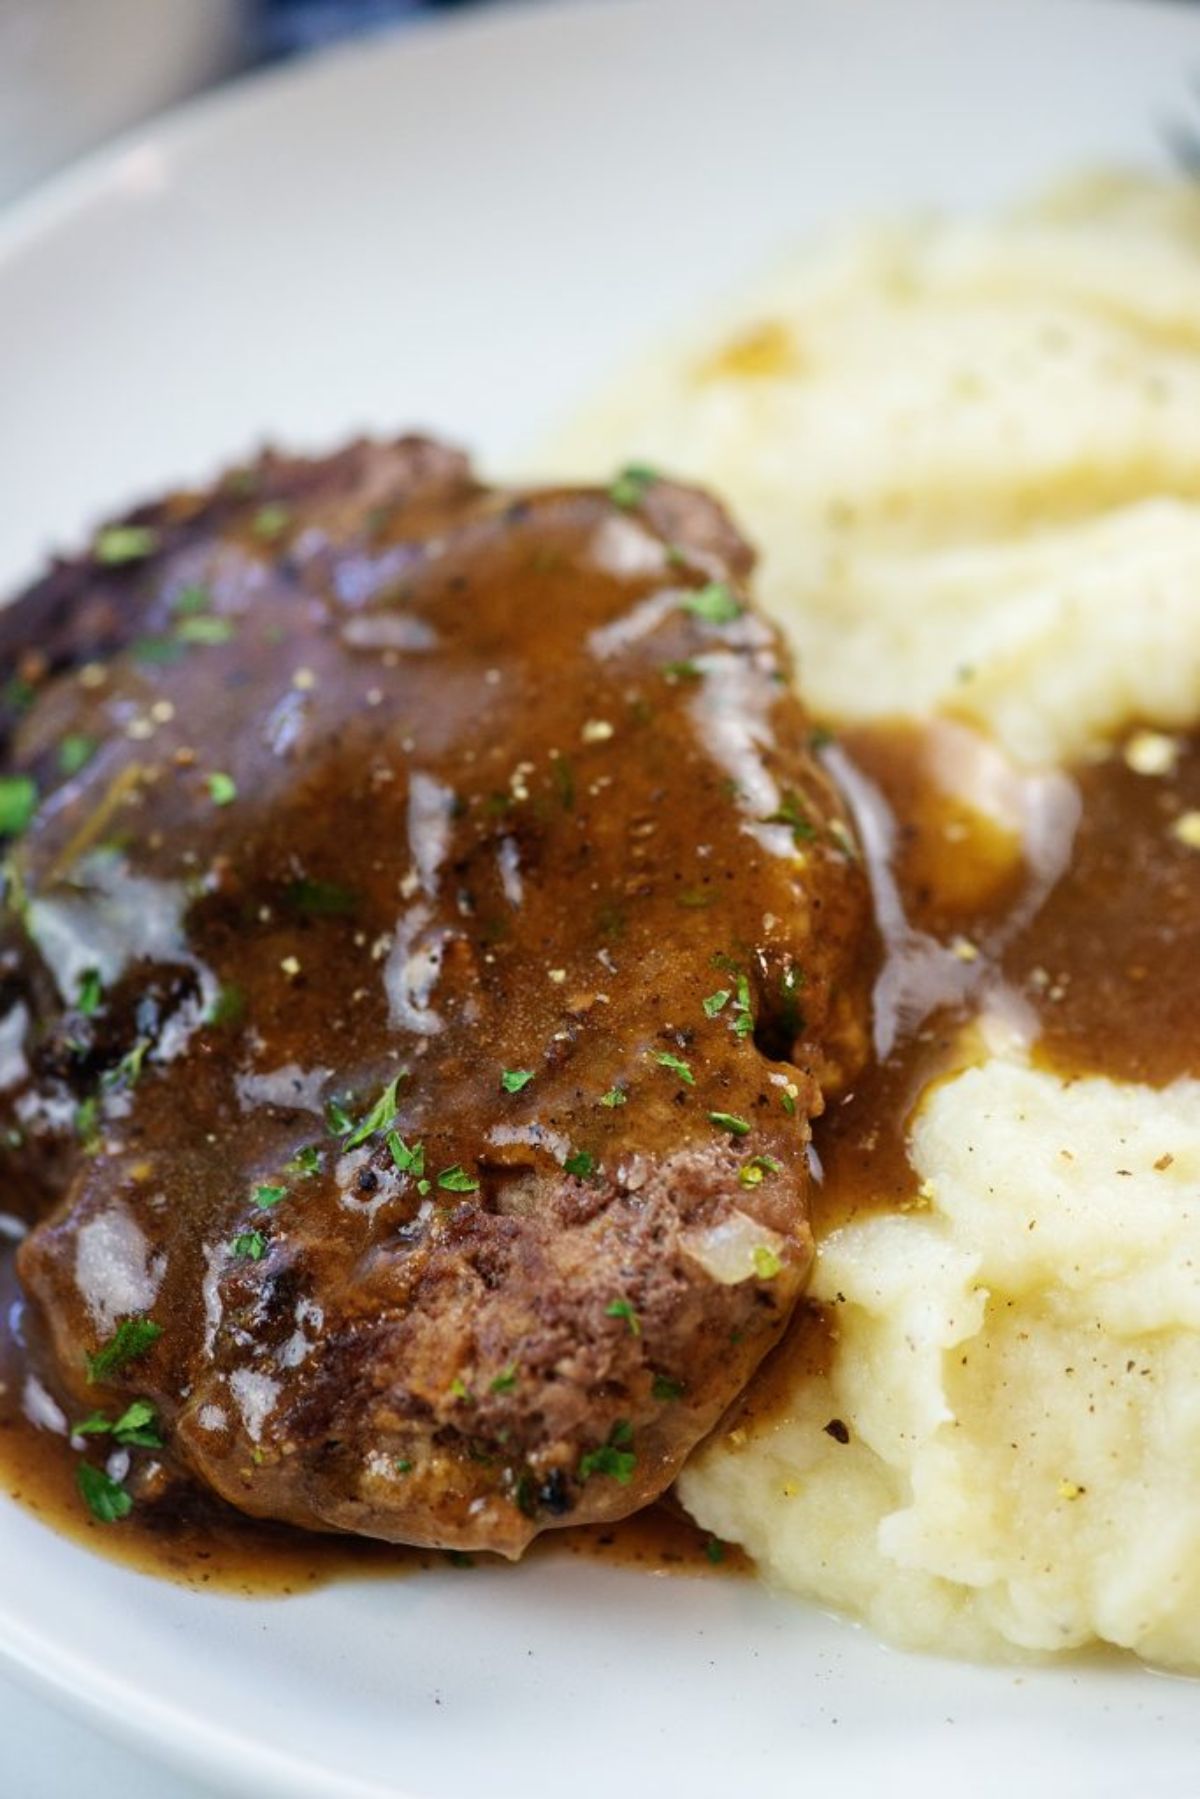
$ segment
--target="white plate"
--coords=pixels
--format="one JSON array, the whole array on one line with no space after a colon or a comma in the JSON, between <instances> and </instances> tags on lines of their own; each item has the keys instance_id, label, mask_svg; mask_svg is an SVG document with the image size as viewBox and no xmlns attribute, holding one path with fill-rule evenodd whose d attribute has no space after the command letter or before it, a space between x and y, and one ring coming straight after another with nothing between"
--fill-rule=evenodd
<instances>
[{"instance_id":1,"label":"white plate","mask_svg":"<svg viewBox=\"0 0 1200 1799\"><path fill-rule=\"evenodd\" d=\"M1200 70L1200 20L1183 9L1017 0L717 0L713 5L663 1L495 15L334 58L201 104L35 199L0 226L0 588L104 511L183 476L203 476L269 434L287 443L327 445L356 428L428 423L475 446L497 470L628 350L821 220L849 211L933 202L987 204L1096 158L1156 159L1162 118L1186 110L1188 70ZM0 1509L0 1648L12 1671L40 1683L89 1718L235 1793L600 1799L687 1791L694 1799L763 1787L909 1794L1146 1795L1194 1790L1200 1719L1195 1688L1116 1663L1027 1671L970 1668L887 1653L862 1633L743 1582L657 1581L581 1563L342 1584L287 1603L198 1597L95 1559L8 1505Z\"/></svg>"}]
</instances>

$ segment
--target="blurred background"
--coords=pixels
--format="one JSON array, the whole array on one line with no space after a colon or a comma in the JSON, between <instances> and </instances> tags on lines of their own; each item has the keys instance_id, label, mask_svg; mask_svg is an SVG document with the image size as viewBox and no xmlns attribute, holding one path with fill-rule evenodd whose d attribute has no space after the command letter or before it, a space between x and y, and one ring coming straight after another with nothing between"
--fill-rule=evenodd
<instances>
[{"instance_id":1,"label":"blurred background","mask_svg":"<svg viewBox=\"0 0 1200 1799\"><path fill-rule=\"evenodd\" d=\"M0 0L0 206L98 143L172 103L239 72L349 38L489 3L485 0Z\"/></svg>"}]
</instances>

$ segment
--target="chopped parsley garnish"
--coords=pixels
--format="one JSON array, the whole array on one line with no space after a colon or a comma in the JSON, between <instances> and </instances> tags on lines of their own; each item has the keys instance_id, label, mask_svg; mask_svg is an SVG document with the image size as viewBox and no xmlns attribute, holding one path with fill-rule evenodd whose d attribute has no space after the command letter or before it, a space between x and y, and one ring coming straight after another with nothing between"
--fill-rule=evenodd
<instances>
[{"instance_id":1,"label":"chopped parsley garnish","mask_svg":"<svg viewBox=\"0 0 1200 1799\"><path fill-rule=\"evenodd\" d=\"M133 1317L123 1321L109 1341L96 1352L86 1356L87 1377L89 1384L104 1381L147 1353L163 1334L163 1327L146 1317Z\"/></svg>"},{"instance_id":2,"label":"chopped parsley garnish","mask_svg":"<svg viewBox=\"0 0 1200 1799\"><path fill-rule=\"evenodd\" d=\"M347 1152L363 1144L369 1137L387 1128L395 1118L398 1108L397 1094L400 1081L407 1079L407 1070L400 1070L386 1087L370 1110L357 1125L351 1125L342 1148Z\"/></svg>"},{"instance_id":3,"label":"chopped parsley garnish","mask_svg":"<svg viewBox=\"0 0 1200 1799\"><path fill-rule=\"evenodd\" d=\"M159 1448L163 1446L161 1433L154 1405L149 1400L139 1399L132 1402L113 1425L113 1436L115 1441L123 1446L149 1448Z\"/></svg>"},{"instance_id":4,"label":"chopped parsley garnish","mask_svg":"<svg viewBox=\"0 0 1200 1799\"><path fill-rule=\"evenodd\" d=\"M689 659L668 662L663 665L663 675L669 680L698 680L703 678L703 670L697 663Z\"/></svg>"},{"instance_id":5,"label":"chopped parsley garnish","mask_svg":"<svg viewBox=\"0 0 1200 1799\"><path fill-rule=\"evenodd\" d=\"M235 1024L245 1015L246 1003L244 991L236 984L231 983L221 986L211 1004L205 1020L208 1025L216 1027Z\"/></svg>"},{"instance_id":6,"label":"chopped parsley garnish","mask_svg":"<svg viewBox=\"0 0 1200 1799\"><path fill-rule=\"evenodd\" d=\"M331 1099L327 1105L326 1111L327 1127L331 1135L343 1136L355 1130L355 1123L338 1099Z\"/></svg>"},{"instance_id":7,"label":"chopped parsley garnish","mask_svg":"<svg viewBox=\"0 0 1200 1799\"><path fill-rule=\"evenodd\" d=\"M590 1179L596 1172L596 1160L588 1151L578 1150L568 1155L563 1164L565 1172L582 1180Z\"/></svg>"},{"instance_id":8,"label":"chopped parsley garnish","mask_svg":"<svg viewBox=\"0 0 1200 1799\"><path fill-rule=\"evenodd\" d=\"M611 1301L605 1308L605 1316L624 1319L632 1336L637 1337L641 1335L641 1325L636 1311L629 1300L622 1298Z\"/></svg>"},{"instance_id":9,"label":"chopped parsley garnish","mask_svg":"<svg viewBox=\"0 0 1200 1799\"><path fill-rule=\"evenodd\" d=\"M470 1402L472 1397L468 1388L461 1376L455 1376L450 1385L450 1392L453 1397L464 1402Z\"/></svg>"},{"instance_id":10,"label":"chopped parsley garnish","mask_svg":"<svg viewBox=\"0 0 1200 1799\"><path fill-rule=\"evenodd\" d=\"M97 1434L109 1434L112 1429L112 1422L103 1414L98 1412L72 1426L72 1435L83 1436Z\"/></svg>"},{"instance_id":11,"label":"chopped parsley garnish","mask_svg":"<svg viewBox=\"0 0 1200 1799\"><path fill-rule=\"evenodd\" d=\"M96 560L103 566L114 567L145 559L158 548L158 533L151 527L132 525L114 525L101 530L95 539L94 552Z\"/></svg>"},{"instance_id":12,"label":"chopped parsley garnish","mask_svg":"<svg viewBox=\"0 0 1200 1799\"><path fill-rule=\"evenodd\" d=\"M35 813L38 803L38 793L36 785L30 776L21 775L0 778L0 835L15 836L24 831Z\"/></svg>"},{"instance_id":13,"label":"chopped parsley garnish","mask_svg":"<svg viewBox=\"0 0 1200 1799\"><path fill-rule=\"evenodd\" d=\"M270 541L280 536L288 527L291 521L291 514L288 507L278 502L270 502L259 508L252 521L252 530L257 537Z\"/></svg>"},{"instance_id":14,"label":"chopped parsley garnish","mask_svg":"<svg viewBox=\"0 0 1200 1799\"><path fill-rule=\"evenodd\" d=\"M136 640L132 647L132 654L135 661L146 664L170 666L182 660L187 655L187 646L174 638L143 637Z\"/></svg>"},{"instance_id":15,"label":"chopped parsley garnish","mask_svg":"<svg viewBox=\"0 0 1200 1799\"><path fill-rule=\"evenodd\" d=\"M792 1118L797 1114L796 1096L785 1088L781 1093L781 1106L785 1113Z\"/></svg>"},{"instance_id":16,"label":"chopped parsley garnish","mask_svg":"<svg viewBox=\"0 0 1200 1799\"><path fill-rule=\"evenodd\" d=\"M163 1442L154 1406L149 1400L139 1399L132 1402L114 1423L101 1413L95 1413L72 1427L72 1434L80 1436L111 1434L117 1443L125 1447L162 1448Z\"/></svg>"},{"instance_id":17,"label":"chopped parsley garnish","mask_svg":"<svg viewBox=\"0 0 1200 1799\"><path fill-rule=\"evenodd\" d=\"M785 788L780 804L775 811L767 815L761 822L768 824L780 824L790 827L796 844L816 838L817 832L807 815L802 802L794 790Z\"/></svg>"},{"instance_id":18,"label":"chopped parsley garnish","mask_svg":"<svg viewBox=\"0 0 1200 1799\"><path fill-rule=\"evenodd\" d=\"M741 1166L738 1176L739 1182L743 1187L752 1188L761 1184L766 1174L775 1174L780 1172L780 1164L769 1156L761 1155L752 1158Z\"/></svg>"},{"instance_id":19,"label":"chopped parsley garnish","mask_svg":"<svg viewBox=\"0 0 1200 1799\"><path fill-rule=\"evenodd\" d=\"M357 909L358 897L353 891L334 883L304 878L291 882L286 891L286 903L304 917L332 917L349 915Z\"/></svg>"},{"instance_id":20,"label":"chopped parsley garnish","mask_svg":"<svg viewBox=\"0 0 1200 1799\"><path fill-rule=\"evenodd\" d=\"M710 1111L708 1115L709 1121L719 1128L737 1136L743 1136L748 1135L751 1129L750 1123L737 1115L719 1111Z\"/></svg>"},{"instance_id":21,"label":"chopped parsley garnish","mask_svg":"<svg viewBox=\"0 0 1200 1799\"><path fill-rule=\"evenodd\" d=\"M520 1093L535 1077L534 1070L514 1070L504 1069L501 1075L501 1085L504 1091L511 1094Z\"/></svg>"},{"instance_id":22,"label":"chopped parsley garnish","mask_svg":"<svg viewBox=\"0 0 1200 1799\"><path fill-rule=\"evenodd\" d=\"M655 1060L657 1064L675 1073L685 1085L695 1086L695 1078L690 1065L685 1061L669 1052L664 1051L656 1053Z\"/></svg>"},{"instance_id":23,"label":"chopped parsley garnish","mask_svg":"<svg viewBox=\"0 0 1200 1799\"><path fill-rule=\"evenodd\" d=\"M208 775L206 783L210 797L214 805L221 807L231 804L237 796L236 783L228 773L219 771Z\"/></svg>"},{"instance_id":24,"label":"chopped parsley garnish","mask_svg":"<svg viewBox=\"0 0 1200 1799\"><path fill-rule=\"evenodd\" d=\"M97 1097L93 1095L82 1101L76 1108L74 1116L74 1128L77 1137L86 1151L92 1151L99 1141L99 1123L100 1103Z\"/></svg>"},{"instance_id":25,"label":"chopped parsley garnish","mask_svg":"<svg viewBox=\"0 0 1200 1799\"><path fill-rule=\"evenodd\" d=\"M281 1185L267 1184L260 1184L254 1188L252 1196L252 1203L258 1210L270 1210L281 1202L287 1195L287 1188Z\"/></svg>"},{"instance_id":26,"label":"chopped parsley garnish","mask_svg":"<svg viewBox=\"0 0 1200 1799\"><path fill-rule=\"evenodd\" d=\"M393 1131L388 1134L387 1145L395 1165L401 1173L409 1174L416 1178L423 1176L425 1171L425 1152L423 1144L406 1145L398 1133Z\"/></svg>"},{"instance_id":27,"label":"chopped parsley garnish","mask_svg":"<svg viewBox=\"0 0 1200 1799\"><path fill-rule=\"evenodd\" d=\"M693 594L686 597L682 603L684 609L704 622L719 625L729 624L741 617L743 609L725 582L711 582Z\"/></svg>"},{"instance_id":28,"label":"chopped parsley garnish","mask_svg":"<svg viewBox=\"0 0 1200 1799\"><path fill-rule=\"evenodd\" d=\"M268 1250L268 1240L262 1232L256 1230L239 1234L230 1243L230 1250L235 1259L247 1260L257 1262L263 1259Z\"/></svg>"},{"instance_id":29,"label":"chopped parsley garnish","mask_svg":"<svg viewBox=\"0 0 1200 1799\"><path fill-rule=\"evenodd\" d=\"M132 1088L139 1081L145 1058L151 1047L151 1039L143 1037L138 1039L114 1067L106 1071L102 1078L102 1085L107 1092L120 1088Z\"/></svg>"},{"instance_id":30,"label":"chopped parsley garnish","mask_svg":"<svg viewBox=\"0 0 1200 1799\"><path fill-rule=\"evenodd\" d=\"M760 1280L770 1280L779 1274L783 1265L779 1255L767 1245L758 1245L753 1249L752 1258L755 1274Z\"/></svg>"},{"instance_id":31,"label":"chopped parsley garnish","mask_svg":"<svg viewBox=\"0 0 1200 1799\"><path fill-rule=\"evenodd\" d=\"M110 1478L107 1473L82 1460L76 1468L76 1479L79 1490L91 1514L101 1523L110 1524L124 1519L132 1510L133 1502L125 1488Z\"/></svg>"},{"instance_id":32,"label":"chopped parsley garnish","mask_svg":"<svg viewBox=\"0 0 1200 1799\"><path fill-rule=\"evenodd\" d=\"M652 1385L652 1397L659 1402L668 1402L678 1400L683 1394L685 1390L685 1383L670 1378L664 1375L655 1374Z\"/></svg>"},{"instance_id":33,"label":"chopped parsley garnish","mask_svg":"<svg viewBox=\"0 0 1200 1799\"><path fill-rule=\"evenodd\" d=\"M68 733L60 741L57 760L59 772L68 778L79 772L93 756L98 746L95 738L79 733Z\"/></svg>"},{"instance_id":34,"label":"chopped parsley garnish","mask_svg":"<svg viewBox=\"0 0 1200 1799\"><path fill-rule=\"evenodd\" d=\"M650 487L656 483L660 478L655 470L645 465L631 464L622 469L608 490L611 502L622 509L632 509L641 503Z\"/></svg>"},{"instance_id":35,"label":"chopped parsley garnish","mask_svg":"<svg viewBox=\"0 0 1200 1799\"><path fill-rule=\"evenodd\" d=\"M628 1103L628 1095L625 1089L619 1085L615 1085L600 1097L598 1104L614 1110Z\"/></svg>"},{"instance_id":36,"label":"chopped parsley garnish","mask_svg":"<svg viewBox=\"0 0 1200 1799\"><path fill-rule=\"evenodd\" d=\"M207 611L211 605L211 595L206 589L194 584L183 587L170 601L170 608L173 613L180 616L193 616Z\"/></svg>"},{"instance_id":37,"label":"chopped parsley garnish","mask_svg":"<svg viewBox=\"0 0 1200 1799\"><path fill-rule=\"evenodd\" d=\"M490 1382L489 1389L490 1393L504 1393L513 1390L517 1384L518 1378L518 1371L515 1364L510 1364Z\"/></svg>"},{"instance_id":38,"label":"chopped parsley garnish","mask_svg":"<svg viewBox=\"0 0 1200 1799\"><path fill-rule=\"evenodd\" d=\"M399 1474L403 1475L411 1472L414 1465L411 1459L405 1458L396 1458L393 1463L394 1471Z\"/></svg>"},{"instance_id":39,"label":"chopped parsley garnish","mask_svg":"<svg viewBox=\"0 0 1200 1799\"><path fill-rule=\"evenodd\" d=\"M723 1563L726 1553L726 1546L722 1541L714 1537L708 1537L704 1547L705 1558L710 1564L715 1566Z\"/></svg>"},{"instance_id":40,"label":"chopped parsley garnish","mask_svg":"<svg viewBox=\"0 0 1200 1799\"><path fill-rule=\"evenodd\" d=\"M455 1164L439 1173L437 1177L437 1184L440 1189L456 1192L476 1192L480 1184L459 1165Z\"/></svg>"},{"instance_id":41,"label":"chopped parsley garnish","mask_svg":"<svg viewBox=\"0 0 1200 1799\"><path fill-rule=\"evenodd\" d=\"M285 1172L305 1177L315 1175L322 1167L323 1159L321 1151L311 1144L298 1150L286 1167Z\"/></svg>"},{"instance_id":42,"label":"chopped parsley garnish","mask_svg":"<svg viewBox=\"0 0 1200 1799\"><path fill-rule=\"evenodd\" d=\"M727 989L721 989L706 997L703 1002L703 1008L707 1017L711 1019L719 1014L732 997L731 990Z\"/></svg>"},{"instance_id":43,"label":"chopped parsley garnish","mask_svg":"<svg viewBox=\"0 0 1200 1799\"><path fill-rule=\"evenodd\" d=\"M580 1481L586 1481L595 1473L616 1479L620 1484L627 1485L631 1481L636 1465L636 1453L627 1446L633 1441L633 1430L630 1421L622 1419L614 1423L605 1444L598 1448L584 1453L580 1460L578 1474Z\"/></svg>"},{"instance_id":44,"label":"chopped parsley garnish","mask_svg":"<svg viewBox=\"0 0 1200 1799\"><path fill-rule=\"evenodd\" d=\"M79 977L76 1004L79 1011L86 1016L93 1016L100 1006L103 998L102 980L98 969L93 967L83 970Z\"/></svg>"},{"instance_id":45,"label":"chopped parsley garnish","mask_svg":"<svg viewBox=\"0 0 1200 1799\"><path fill-rule=\"evenodd\" d=\"M560 753L551 756L551 774L561 804L564 810L569 812L573 810L576 796L576 788L574 770L570 759Z\"/></svg>"},{"instance_id":46,"label":"chopped parsley garnish","mask_svg":"<svg viewBox=\"0 0 1200 1799\"><path fill-rule=\"evenodd\" d=\"M754 1027L754 1016L752 1010L748 978L743 974L737 976L737 991L733 1007L734 1015L730 1021L730 1031L742 1040L752 1034Z\"/></svg>"},{"instance_id":47,"label":"chopped parsley garnish","mask_svg":"<svg viewBox=\"0 0 1200 1799\"><path fill-rule=\"evenodd\" d=\"M18 676L14 676L5 684L0 695L7 706L18 713L23 713L32 705L36 697L36 688L30 683Z\"/></svg>"},{"instance_id":48,"label":"chopped parsley garnish","mask_svg":"<svg viewBox=\"0 0 1200 1799\"><path fill-rule=\"evenodd\" d=\"M198 614L183 619L177 627L176 636L179 641L188 644L214 646L229 642L234 637L234 627L228 619L212 615Z\"/></svg>"},{"instance_id":49,"label":"chopped parsley garnish","mask_svg":"<svg viewBox=\"0 0 1200 1799\"><path fill-rule=\"evenodd\" d=\"M161 1448L163 1444L154 1406L149 1400L141 1399L132 1402L113 1423L103 1413L96 1413L72 1427L72 1434L81 1436L111 1434L117 1443L125 1447Z\"/></svg>"}]
</instances>

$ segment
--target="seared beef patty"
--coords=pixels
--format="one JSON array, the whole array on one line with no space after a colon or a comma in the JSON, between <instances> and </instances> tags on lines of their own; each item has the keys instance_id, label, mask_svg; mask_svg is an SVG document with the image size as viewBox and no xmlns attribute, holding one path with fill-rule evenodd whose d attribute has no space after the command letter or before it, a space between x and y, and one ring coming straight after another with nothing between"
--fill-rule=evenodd
<instances>
[{"instance_id":1,"label":"seared beef patty","mask_svg":"<svg viewBox=\"0 0 1200 1799\"><path fill-rule=\"evenodd\" d=\"M153 1401L174 1464L250 1513L403 1541L517 1555L543 1527L623 1515L661 1492L779 1335L808 1269L808 1121L858 1054L863 1006L855 972L867 896L845 817L817 758L778 637L745 601L748 550L710 499L632 470L606 491L494 492L454 452L411 438L309 462L269 456L206 493L177 495L99 534L90 556L58 567L0 617L7 732L3 811L10 832L2 1036L8 1203L42 1217L19 1256L64 1382L87 1410Z\"/></svg>"}]
</instances>

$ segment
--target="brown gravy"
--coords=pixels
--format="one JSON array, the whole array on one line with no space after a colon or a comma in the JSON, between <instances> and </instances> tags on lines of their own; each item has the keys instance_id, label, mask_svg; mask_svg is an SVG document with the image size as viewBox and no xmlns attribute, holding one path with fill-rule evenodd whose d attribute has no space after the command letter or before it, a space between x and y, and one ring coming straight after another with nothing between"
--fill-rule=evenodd
<instances>
[{"instance_id":1,"label":"brown gravy","mask_svg":"<svg viewBox=\"0 0 1200 1799\"><path fill-rule=\"evenodd\" d=\"M1068 1076L1099 1074L1160 1084L1200 1070L1200 850L1190 844L1192 813L1200 820L1200 734L1173 739L1169 764L1156 774L1137 773L1133 749L1119 748L1073 772L1075 796L1061 870L1033 909L1026 903L1035 874L1017 836L1007 836L947 787L945 738L906 726L845 733L841 752L895 825L889 860L910 936L887 951L919 965L908 989L909 1023L817 1125L814 1142L823 1173L814 1196L818 1236L862 1210L922 1205L907 1154L908 1119L921 1088L962 1059L962 1029L990 994L1003 996L1034 1031L1036 1058ZM74 1487L75 1458L65 1436L31 1423L31 1409L44 1421L56 1402L52 1393L31 1407L27 1385L36 1362L20 1339L22 1312L9 1250L0 1261L0 1484L49 1524L135 1567L191 1585L257 1596L293 1594L336 1576L394 1575L444 1564L446 1557L348 1537L323 1537L244 1518L220 1502L191 1493L165 1504L140 1506L117 1527L91 1520ZM713 1542L668 1501L620 1524L546 1533L532 1554L594 1556L655 1572L739 1572L750 1566L741 1552ZM819 1307L802 1307L786 1344L769 1360L739 1404L740 1420L755 1419L783 1403L799 1371L823 1367L835 1328ZM950 952L921 963L921 934ZM457 1564L491 1559L451 1557Z\"/></svg>"}]
</instances>

